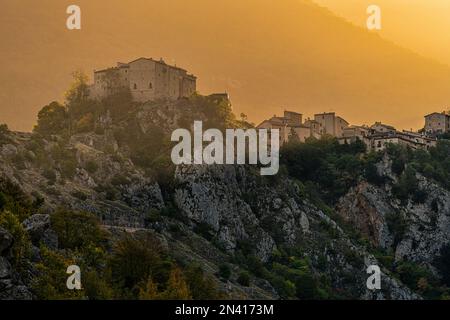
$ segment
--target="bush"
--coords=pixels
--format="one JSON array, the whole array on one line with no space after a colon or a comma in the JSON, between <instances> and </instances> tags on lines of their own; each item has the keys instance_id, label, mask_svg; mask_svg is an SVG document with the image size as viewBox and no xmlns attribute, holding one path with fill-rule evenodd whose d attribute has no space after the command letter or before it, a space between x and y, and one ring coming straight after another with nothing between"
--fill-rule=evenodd
<instances>
[{"instance_id":1,"label":"bush","mask_svg":"<svg viewBox=\"0 0 450 320\"><path fill-rule=\"evenodd\" d=\"M412 200L416 203L420 203L422 204L426 202L428 195L429 194L425 191L421 189L416 189L418 190L415 190L412 196Z\"/></svg>"},{"instance_id":2,"label":"bush","mask_svg":"<svg viewBox=\"0 0 450 320\"><path fill-rule=\"evenodd\" d=\"M281 276L275 273L272 273L269 280L272 285L275 289L278 294L284 299L286 299L295 298L296 292L295 284L294 284L290 281L286 280Z\"/></svg>"},{"instance_id":3,"label":"bush","mask_svg":"<svg viewBox=\"0 0 450 320\"><path fill-rule=\"evenodd\" d=\"M148 213L146 215L144 219L144 222L147 227L149 224L161 221L161 214L159 210L155 209L150 209Z\"/></svg>"},{"instance_id":4,"label":"bush","mask_svg":"<svg viewBox=\"0 0 450 320\"><path fill-rule=\"evenodd\" d=\"M180 268L175 267L171 270L167 284L166 290L160 294L160 298L166 300L188 300L192 299L192 297L187 284L184 276Z\"/></svg>"},{"instance_id":5,"label":"bush","mask_svg":"<svg viewBox=\"0 0 450 320\"><path fill-rule=\"evenodd\" d=\"M405 164L403 160L401 159L394 159L392 163L392 170L395 174L400 175L403 171L405 167Z\"/></svg>"},{"instance_id":6,"label":"bush","mask_svg":"<svg viewBox=\"0 0 450 320\"><path fill-rule=\"evenodd\" d=\"M56 174L53 169L48 168L43 171L42 175L48 180L49 184L53 184L55 183L57 178Z\"/></svg>"},{"instance_id":7,"label":"bush","mask_svg":"<svg viewBox=\"0 0 450 320\"><path fill-rule=\"evenodd\" d=\"M75 176L76 173L77 163L75 159L66 159L60 163L61 176L64 178L71 179Z\"/></svg>"},{"instance_id":8,"label":"bush","mask_svg":"<svg viewBox=\"0 0 450 320\"><path fill-rule=\"evenodd\" d=\"M237 281L240 285L248 287L250 284L250 274L247 272L241 272L238 277L237 280Z\"/></svg>"},{"instance_id":9,"label":"bush","mask_svg":"<svg viewBox=\"0 0 450 320\"><path fill-rule=\"evenodd\" d=\"M73 249L77 249L85 247L91 244L98 244L105 240L105 233L100 227L98 219L92 214L85 212L81 212L59 209L51 216L52 227L58 235L59 243L62 248Z\"/></svg>"},{"instance_id":10,"label":"bush","mask_svg":"<svg viewBox=\"0 0 450 320\"><path fill-rule=\"evenodd\" d=\"M93 131L95 126L95 122L94 115L91 113L87 113L82 116L79 120L75 122L73 126L73 130L77 133L82 133L86 132Z\"/></svg>"},{"instance_id":11,"label":"bush","mask_svg":"<svg viewBox=\"0 0 450 320\"><path fill-rule=\"evenodd\" d=\"M0 193L0 211L4 211L2 210L5 209L6 205L7 205L8 201L5 195L1 192Z\"/></svg>"},{"instance_id":12,"label":"bush","mask_svg":"<svg viewBox=\"0 0 450 320\"><path fill-rule=\"evenodd\" d=\"M450 288L450 244L446 244L448 245L443 246L440 252L440 256L436 259L436 264L439 271L442 276L443 281L446 286Z\"/></svg>"},{"instance_id":13,"label":"bush","mask_svg":"<svg viewBox=\"0 0 450 320\"><path fill-rule=\"evenodd\" d=\"M254 255L251 255L247 256L247 264L246 262L249 271L251 271L255 276L259 277L263 277L267 271L264 266L262 262L256 257Z\"/></svg>"},{"instance_id":14,"label":"bush","mask_svg":"<svg viewBox=\"0 0 450 320\"><path fill-rule=\"evenodd\" d=\"M91 174L93 174L97 172L98 170L98 166L96 162L94 161L88 161L85 166L86 170Z\"/></svg>"},{"instance_id":15,"label":"bush","mask_svg":"<svg viewBox=\"0 0 450 320\"><path fill-rule=\"evenodd\" d=\"M40 251L41 261L36 265L37 273L32 282L32 286L33 292L39 299L44 300L73 299L79 299L83 297L83 291L75 290L68 290L66 286L67 276L66 271L68 266L73 265L74 261L65 257L61 254L53 251L41 245Z\"/></svg>"},{"instance_id":16,"label":"bush","mask_svg":"<svg viewBox=\"0 0 450 320\"><path fill-rule=\"evenodd\" d=\"M103 278L95 271L87 271L82 274L82 281L84 292L86 296L89 300L108 300L114 298L114 290L111 288L110 283Z\"/></svg>"},{"instance_id":17,"label":"bush","mask_svg":"<svg viewBox=\"0 0 450 320\"><path fill-rule=\"evenodd\" d=\"M196 264L190 264L184 272L186 281L193 299L198 300L218 299L223 298L219 292L215 283L211 276L207 275L202 268L202 267Z\"/></svg>"},{"instance_id":18,"label":"bush","mask_svg":"<svg viewBox=\"0 0 450 320\"><path fill-rule=\"evenodd\" d=\"M112 201L116 200L119 196L119 193L117 189L110 185L99 185L93 189L99 193L104 193L106 199Z\"/></svg>"},{"instance_id":19,"label":"bush","mask_svg":"<svg viewBox=\"0 0 450 320\"><path fill-rule=\"evenodd\" d=\"M5 124L0 124L0 136L2 136L8 134L10 132L8 126Z\"/></svg>"},{"instance_id":20,"label":"bush","mask_svg":"<svg viewBox=\"0 0 450 320\"><path fill-rule=\"evenodd\" d=\"M0 226L9 231L13 237L14 241L11 250L12 262L15 267L20 271L22 271L25 265L25 258L29 257L31 245L27 232L24 229L17 216L9 211L4 211L0 213Z\"/></svg>"},{"instance_id":21,"label":"bush","mask_svg":"<svg viewBox=\"0 0 450 320\"><path fill-rule=\"evenodd\" d=\"M398 244L403 238L407 230L408 225L406 220L401 213L390 213L386 215L386 220L389 231L393 234L394 238L394 249Z\"/></svg>"},{"instance_id":22,"label":"bush","mask_svg":"<svg viewBox=\"0 0 450 320\"><path fill-rule=\"evenodd\" d=\"M410 288L421 293L431 298L437 298L432 296L441 294L434 287L437 283L432 274L424 267L412 262L402 261L395 269L395 271L399 277L401 281L405 284Z\"/></svg>"},{"instance_id":23,"label":"bush","mask_svg":"<svg viewBox=\"0 0 450 320\"><path fill-rule=\"evenodd\" d=\"M8 136L9 132L10 132L7 125L5 124L1 124L0 127L0 145L6 144L11 142L11 140Z\"/></svg>"},{"instance_id":24,"label":"bush","mask_svg":"<svg viewBox=\"0 0 450 320\"><path fill-rule=\"evenodd\" d=\"M134 238L128 235L117 242L114 247L110 263L112 271L113 278L116 284L127 291L134 290L140 283L148 281L150 275L154 281L165 283L168 278L168 274L171 268L167 268L167 264L164 264L162 257L162 249L159 241L153 236L146 234L145 236Z\"/></svg>"},{"instance_id":25,"label":"bush","mask_svg":"<svg viewBox=\"0 0 450 320\"><path fill-rule=\"evenodd\" d=\"M229 266L229 265L224 263L219 265L219 275L222 279L227 280L230 278L231 274L231 270Z\"/></svg>"},{"instance_id":26,"label":"bush","mask_svg":"<svg viewBox=\"0 0 450 320\"><path fill-rule=\"evenodd\" d=\"M300 274L296 282L295 281L295 286L296 292L295 290L296 297L303 300L310 299L317 299L318 296L317 285L316 281L310 272L305 272Z\"/></svg>"},{"instance_id":27,"label":"bush","mask_svg":"<svg viewBox=\"0 0 450 320\"><path fill-rule=\"evenodd\" d=\"M121 92L118 92L107 97L102 101L102 105L107 106L111 114L113 121L117 122L126 115L133 109L132 95L129 89L126 89Z\"/></svg>"},{"instance_id":28,"label":"bush","mask_svg":"<svg viewBox=\"0 0 450 320\"><path fill-rule=\"evenodd\" d=\"M111 184L114 186L122 186L127 185L129 184L129 180L123 175L115 175L111 180Z\"/></svg>"},{"instance_id":29,"label":"bush","mask_svg":"<svg viewBox=\"0 0 450 320\"><path fill-rule=\"evenodd\" d=\"M20 222L21 222L30 216L32 211L37 209L29 196L25 194L19 186L8 179L4 178L0 178L0 210L8 211L15 215Z\"/></svg>"},{"instance_id":30,"label":"bush","mask_svg":"<svg viewBox=\"0 0 450 320\"><path fill-rule=\"evenodd\" d=\"M201 223L196 224L194 228L194 232L200 235L206 239L211 241L214 235L214 231L212 227L208 224L203 222L199 222Z\"/></svg>"},{"instance_id":31,"label":"bush","mask_svg":"<svg viewBox=\"0 0 450 320\"><path fill-rule=\"evenodd\" d=\"M26 169L25 160L25 158L23 154L22 153L18 153L11 158L13 159L11 159L17 169L21 170Z\"/></svg>"},{"instance_id":32,"label":"bush","mask_svg":"<svg viewBox=\"0 0 450 320\"><path fill-rule=\"evenodd\" d=\"M88 199L88 195L81 191L78 190L73 192L70 194L80 200L84 201Z\"/></svg>"},{"instance_id":33,"label":"bush","mask_svg":"<svg viewBox=\"0 0 450 320\"><path fill-rule=\"evenodd\" d=\"M139 290L139 299L144 300L188 300L192 299L192 297L184 276L182 270L175 266L170 272L169 278L167 282L165 290L161 291L158 291L158 286L150 277L144 288L140 287Z\"/></svg>"},{"instance_id":34,"label":"bush","mask_svg":"<svg viewBox=\"0 0 450 320\"><path fill-rule=\"evenodd\" d=\"M409 165L401 175L397 184L394 185L392 189L392 193L400 200L404 203L408 200L410 196L419 191L419 186L418 181L416 177L416 171Z\"/></svg>"},{"instance_id":35,"label":"bush","mask_svg":"<svg viewBox=\"0 0 450 320\"><path fill-rule=\"evenodd\" d=\"M376 165L373 163L367 163L364 170L364 175L367 181L375 185L380 186L384 184L386 179L385 177L381 176L378 172Z\"/></svg>"}]
</instances>

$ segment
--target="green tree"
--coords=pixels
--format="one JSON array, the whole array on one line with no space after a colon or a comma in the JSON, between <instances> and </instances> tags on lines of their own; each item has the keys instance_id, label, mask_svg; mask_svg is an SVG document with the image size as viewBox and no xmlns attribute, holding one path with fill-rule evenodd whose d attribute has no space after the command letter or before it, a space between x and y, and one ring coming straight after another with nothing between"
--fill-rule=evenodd
<instances>
[{"instance_id":1,"label":"green tree","mask_svg":"<svg viewBox=\"0 0 450 320\"><path fill-rule=\"evenodd\" d=\"M52 102L39 111L38 115L38 119L37 126L34 127L34 131L42 135L61 134L65 133L68 127L68 121L66 108L57 102Z\"/></svg>"},{"instance_id":2,"label":"green tree","mask_svg":"<svg viewBox=\"0 0 450 320\"><path fill-rule=\"evenodd\" d=\"M136 238L127 235L122 239L117 242L114 246L110 263L112 270L112 276L118 286L126 290L133 290L144 281L147 281L151 275L154 280L163 282L168 271L166 267L162 268L163 262L161 258L162 250L159 242L154 236L148 235ZM166 273L163 275L160 273Z\"/></svg>"},{"instance_id":3,"label":"green tree","mask_svg":"<svg viewBox=\"0 0 450 320\"><path fill-rule=\"evenodd\" d=\"M83 72L79 70L72 73L73 81L69 89L65 92L65 98L68 106L72 106L83 102L87 100L89 96L88 76Z\"/></svg>"},{"instance_id":4,"label":"green tree","mask_svg":"<svg viewBox=\"0 0 450 320\"><path fill-rule=\"evenodd\" d=\"M191 264L184 270L184 274L187 285L188 285L189 291L193 299L198 300L219 299L224 297L218 292L217 287L213 279L208 275L203 270L200 265L195 264Z\"/></svg>"},{"instance_id":5,"label":"green tree","mask_svg":"<svg viewBox=\"0 0 450 320\"><path fill-rule=\"evenodd\" d=\"M79 249L87 246L91 244L98 244L105 240L105 233L100 227L98 219L92 213L74 211L62 209L59 209L51 216L52 226L58 235L59 243L62 248L73 249Z\"/></svg>"},{"instance_id":6,"label":"green tree","mask_svg":"<svg viewBox=\"0 0 450 320\"><path fill-rule=\"evenodd\" d=\"M41 245L40 251L41 261L36 265L37 275L33 278L32 285L33 292L37 295L38 299L44 300L73 299L80 299L84 296L84 292L81 290L67 290L66 283L67 279L67 275L66 273L67 267L74 264L74 260L67 258L61 254L51 250Z\"/></svg>"},{"instance_id":7,"label":"green tree","mask_svg":"<svg viewBox=\"0 0 450 320\"><path fill-rule=\"evenodd\" d=\"M149 278L144 287L141 287L139 291L139 299L142 300L158 300L162 297L161 296L160 292L158 292L158 287L156 283L150 278Z\"/></svg>"},{"instance_id":8,"label":"green tree","mask_svg":"<svg viewBox=\"0 0 450 320\"><path fill-rule=\"evenodd\" d=\"M224 263L224 264L219 265L219 276L224 279L227 280L230 278L231 274L231 270L229 266L229 265Z\"/></svg>"},{"instance_id":9,"label":"green tree","mask_svg":"<svg viewBox=\"0 0 450 320\"><path fill-rule=\"evenodd\" d=\"M244 286L248 287L250 284L250 275L249 273L244 271L245 272L241 272L238 277L237 282L243 286Z\"/></svg>"},{"instance_id":10,"label":"green tree","mask_svg":"<svg viewBox=\"0 0 450 320\"><path fill-rule=\"evenodd\" d=\"M161 294L161 298L165 300L188 300L192 299L192 297L188 287L181 269L176 267L171 270L166 290Z\"/></svg>"},{"instance_id":11,"label":"green tree","mask_svg":"<svg viewBox=\"0 0 450 320\"><path fill-rule=\"evenodd\" d=\"M22 271L25 265L25 259L29 256L30 252L31 244L27 233L20 222L17 216L9 211L4 211L0 213L0 226L9 231L13 237L14 241L11 249L12 261L13 265L20 271Z\"/></svg>"}]
</instances>

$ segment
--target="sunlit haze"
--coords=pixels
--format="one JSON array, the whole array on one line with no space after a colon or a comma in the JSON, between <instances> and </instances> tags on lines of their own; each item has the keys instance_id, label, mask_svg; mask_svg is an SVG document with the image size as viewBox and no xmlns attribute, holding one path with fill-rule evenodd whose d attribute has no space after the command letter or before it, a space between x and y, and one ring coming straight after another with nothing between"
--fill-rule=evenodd
<instances>
[{"instance_id":1,"label":"sunlit haze","mask_svg":"<svg viewBox=\"0 0 450 320\"><path fill-rule=\"evenodd\" d=\"M383 29L379 32L369 32L364 28L368 0L317 0L323 6L328 6L335 14L307 0L247 0L243 1L177 0L161 1L145 0L76 1L82 10L82 31L68 31L65 27L66 7L74 1L59 0L25 1L3 0L0 15L0 35L2 39L0 87L0 122L6 122L12 129L30 131L35 123L37 112L52 100L62 100L63 93L70 84L72 71L82 68L91 78L93 70L115 65L117 61L127 62L139 57L164 58L167 63L181 66L198 77L198 90L203 94L226 91L230 94L235 113L245 112L251 121L257 123L286 109L303 113L307 118L318 112L335 111L353 124L371 124L378 120L406 129L423 127L423 115L430 112L444 110L450 103L450 37L448 32L450 9L450 2L434 0L425 1L379 0L383 16Z\"/></svg>"}]
</instances>

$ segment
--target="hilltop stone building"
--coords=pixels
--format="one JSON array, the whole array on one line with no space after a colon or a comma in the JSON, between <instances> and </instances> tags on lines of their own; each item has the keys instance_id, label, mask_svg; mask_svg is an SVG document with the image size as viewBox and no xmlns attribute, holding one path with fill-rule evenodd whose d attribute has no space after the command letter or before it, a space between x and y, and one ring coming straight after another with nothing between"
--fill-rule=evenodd
<instances>
[{"instance_id":1,"label":"hilltop stone building","mask_svg":"<svg viewBox=\"0 0 450 320\"><path fill-rule=\"evenodd\" d=\"M94 99L101 99L125 89L129 89L134 101L143 102L161 99L175 100L192 95L196 90L196 82L197 78L193 75L187 73L187 71L178 67L166 64L161 58L159 61L149 58L140 58L128 63L119 63L114 67L102 70L94 71L94 82L90 89L90 97Z\"/></svg>"}]
</instances>

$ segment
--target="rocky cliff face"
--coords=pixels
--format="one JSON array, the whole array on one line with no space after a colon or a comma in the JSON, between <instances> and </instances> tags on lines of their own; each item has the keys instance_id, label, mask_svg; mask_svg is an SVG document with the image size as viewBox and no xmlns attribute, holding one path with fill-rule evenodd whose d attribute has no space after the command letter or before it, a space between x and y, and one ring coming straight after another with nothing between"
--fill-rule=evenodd
<instances>
[{"instance_id":1,"label":"rocky cliff face","mask_svg":"<svg viewBox=\"0 0 450 320\"><path fill-rule=\"evenodd\" d=\"M212 229L220 247L232 254L242 240L251 241L256 256L264 262L269 260L276 246L287 247L302 247L314 266L330 276L335 287L347 292L355 298L369 299L373 298L386 299L416 299L421 298L396 280L385 274L385 289L375 294L366 288L366 269L369 265L377 264L377 260L362 247L352 242L336 222L301 196L297 185L292 181L287 180L274 183L263 182L249 170L243 167L223 166L211 167L205 166L191 167L179 167L176 174L180 184L175 193L176 202L184 214L191 220L209 225Z\"/></svg>"},{"instance_id":2,"label":"rocky cliff face","mask_svg":"<svg viewBox=\"0 0 450 320\"><path fill-rule=\"evenodd\" d=\"M377 247L392 251L396 262L405 261L411 261L424 265L433 272L438 273L435 268L436 260L440 255L442 248L449 244L450 240L450 192L434 182L417 173L419 188L426 194L426 199L420 204L409 199L406 203L402 203L392 194L392 186L389 182L381 186L375 186L363 181L349 191L347 195L340 200L337 210L342 217L369 238L372 244ZM389 158L385 157L378 167L379 173L387 177L394 182L399 178L391 172L391 162ZM402 226L400 234L395 225L395 221Z\"/></svg>"},{"instance_id":3,"label":"rocky cliff face","mask_svg":"<svg viewBox=\"0 0 450 320\"><path fill-rule=\"evenodd\" d=\"M135 164L129 146L118 139L113 133L130 125L129 121L106 127L103 133L86 133L74 135L67 139L57 136L37 138L29 134L11 133L9 143L0 146L1 175L19 186L34 199L41 197L45 199L44 205L23 223L33 242L34 256L39 257L38 245L42 241L52 247L58 248L58 241L50 227L48 215L59 206L96 213L107 229L125 232L157 232L173 256L184 263L192 261L200 263L206 272L212 275L220 288L232 298L276 299L283 295L263 275L255 273L249 287L238 283L238 274L245 269L235 258L244 254L244 260L251 256L264 265L270 263L277 251L295 251L310 263L312 276L324 280L333 292L338 292L342 297L358 299L421 299L383 267L383 290L373 292L366 288L366 267L379 262L365 247L348 234L331 215L313 204L303 193L299 185L288 177L263 178L255 168L244 166L178 166L171 177L158 181L154 174ZM409 259L430 264L450 235L450 193L422 177L420 182L430 195L425 204L403 206L392 198L389 188L378 187L362 182L340 200L338 213L369 238L373 245L383 248L391 248L396 240L389 228L386 217L394 212L408 218L408 231L395 248L396 259ZM135 123L141 135L151 137L157 124L165 131L178 126L182 118L177 114L173 105L145 106L132 115L131 123ZM7 231L0 229L0 298L31 298L31 293L22 280L17 278L8 261L8 250L14 240ZM226 261L230 263L232 274L227 282L217 276L220 264ZM175 211L156 219L149 219L149 212ZM61 161L60 153L66 154Z\"/></svg>"}]
</instances>

